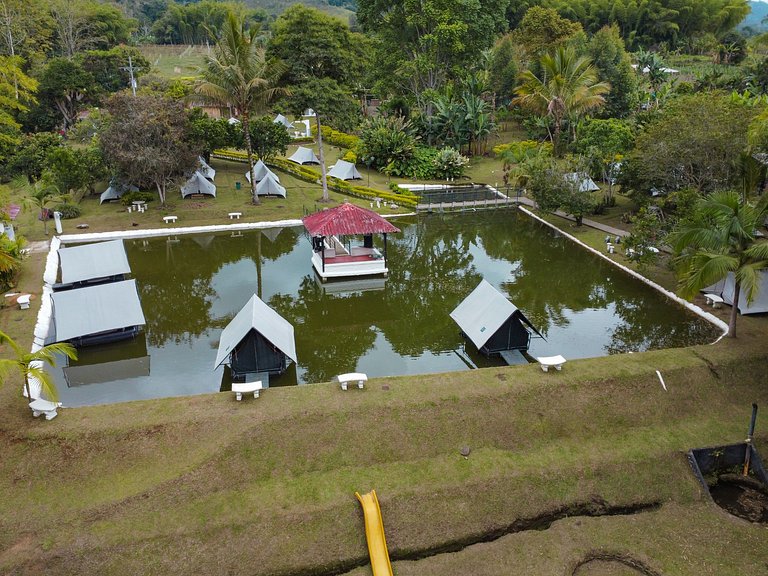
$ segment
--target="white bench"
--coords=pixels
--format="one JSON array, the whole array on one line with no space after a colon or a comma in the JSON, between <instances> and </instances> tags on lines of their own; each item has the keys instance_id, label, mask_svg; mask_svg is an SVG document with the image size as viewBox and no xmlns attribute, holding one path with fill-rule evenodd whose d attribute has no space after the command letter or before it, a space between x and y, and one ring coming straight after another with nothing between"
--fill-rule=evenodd
<instances>
[{"instance_id":1,"label":"white bench","mask_svg":"<svg viewBox=\"0 0 768 576\"><path fill-rule=\"evenodd\" d=\"M44 414L46 420L53 420L57 415L57 409L61 405L41 398L31 401L29 405L33 412L33 417L36 418Z\"/></svg>"},{"instance_id":2,"label":"white bench","mask_svg":"<svg viewBox=\"0 0 768 576\"><path fill-rule=\"evenodd\" d=\"M30 299L31 295L29 294L22 294L17 298L17 302L19 306L20 309L29 309L30 305Z\"/></svg>"},{"instance_id":3,"label":"white bench","mask_svg":"<svg viewBox=\"0 0 768 576\"><path fill-rule=\"evenodd\" d=\"M254 398L259 398L260 390L263 388L262 381L258 381L239 383L232 383L232 392L235 393L237 401L241 401L243 394L253 393Z\"/></svg>"},{"instance_id":4,"label":"white bench","mask_svg":"<svg viewBox=\"0 0 768 576\"><path fill-rule=\"evenodd\" d=\"M176 216L164 216L163 219L166 224L173 222L174 223L176 222L178 217Z\"/></svg>"},{"instance_id":5,"label":"white bench","mask_svg":"<svg viewBox=\"0 0 768 576\"><path fill-rule=\"evenodd\" d=\"M562 365L566 363L566 359L560 355L548 357L537 357L537 361L538 361L541 367L542 371L547 372L550 367L554 367L555 369L559 371L562 369Z\"/></svg>"},{"instance_id":6,"label":"white bench","mask_svg":"<svg viewBox=\"0 0 768 576\"><path fill-rule=\"evenodd\" d=\"M241 219L239 218L243 215L242 214L241 212L229 212L228 215L229 219Z\"/></svg>"},{"instance_id":7,"label":"white bench","mask_svg":"<svg viewBox=\"0 0 768 576\"><path fill-rule=\"evenodd\" d=\"M720 304L724 303L724 299L720 296L716 294L709 293L705 293L704 296L708 305L709 303L714 308L720 308Z\"/></svg>"},{"instance_id":8,"label":"white bench","mask_svg":"<svg viewBox=\"0 0 768 576\"><path fill-rule=\"evenodd\" d=\"M347 373L345 374L340 374L337 378L341 386L341 390L347 391L349 382L357 382L357 386L360 390L364 388L364 384L368 378L366 374L362 373Z\"/></svg>"}]
</instances>

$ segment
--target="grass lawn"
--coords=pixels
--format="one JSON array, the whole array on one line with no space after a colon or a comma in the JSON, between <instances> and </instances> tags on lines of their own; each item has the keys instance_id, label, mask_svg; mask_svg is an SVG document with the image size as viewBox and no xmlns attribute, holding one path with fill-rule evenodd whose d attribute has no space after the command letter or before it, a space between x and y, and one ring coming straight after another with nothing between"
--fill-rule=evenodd
<instances>
[{"instance_id":1,"label":"grass lawn","mask_svg":"<svg viewBox=\"0 0 768 576\"><path fill-rule=\"evenodd\" d=\"M399 575L572 575L585 558L604 558L576 575L628 576L632 574L604 559L621 558L647 568L645 574L714 575L764 574L768 563L768 531L730 516L710 502L688 468L683 452L691 448L737 442L744 438L752 402L767 404L765 318L741 317L738 338L711 345L567 362L562 372L543 373L535 365L370 380L365 390L342 391L333 383L273 389L239 403L225 393L62 410L54 421L34 420L19 395L21 381L11 376L0 391L0 573L18 575L229 574L233 575L370 574L362 514L353 491L378 490L394 572ZM89 223L89 231L163 227L162 214L179 215L178 225L228 223L226 212L236 209L252 221L297 217L314 208L321 189L279 173L289 199L268 199L260 206L250 206L243 164L216 161L218 198L183 201L173 193L170 208L152 207L141 215L87 198L82 218L64 222L67 233L78 223ZM33 253L26 262L18 287L37 296L31 309L0 308L0 326L28 348L39 298L44 253ZM565 230L601 250L604 234L551 217ZM20 233L42 239L42 226L27 212L21 216ZM755 445L765 453L768 419L760 412ZM473 179L495 174L493 160L479 161ZM385 190L387 177L372 172L370 184ZM663 372L667 390L661 388L655 370ZM340 151L328 149L329 165ZM663 267L646 272L663 276Z\"/></svg>"}]
</instances>

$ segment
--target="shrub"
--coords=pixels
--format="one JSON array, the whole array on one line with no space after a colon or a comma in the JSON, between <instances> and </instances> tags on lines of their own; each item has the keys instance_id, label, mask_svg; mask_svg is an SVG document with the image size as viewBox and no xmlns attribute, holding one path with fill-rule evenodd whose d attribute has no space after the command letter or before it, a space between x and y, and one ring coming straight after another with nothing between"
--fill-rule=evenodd
<instances>
[{"instance_id":1,"label":"shrub","mask_svg":"<svg viewBox=\"0 0 768 576\"><path fill-rule=\"evenodd\" d=\"M344 133L327 126L322 125L321 127L323 140L331 145L346 149L355 150L359 144L360 140L361 139L356 136ZM317 128L315 123L311 127L313 135L317 135Z\"/></svg>"},{"instance_id":2,"label":"shrub","mask_svg":"<svg viewBox=\"0 0 768 576\"><path fill-rule=\"evenodd\" d=\"M155 200L155 195L153 192L145 191L132 191L124 193L121 199L121 203L124 205L129 205L135 201L140 201L149 202Z\"/></svg>"},{"instance_id":3,"label":"shrub","mask_svg":"<svg viewBox=\"0 0 768 576\"><path fill-rule=\"evenodd\" d=\"M540 152L549 157L552 153L552 146L551 142L545 142L541 143L531 140L524 140L498 145L492 149L496 157L503 158L515 163L519 163L528 158Z\"/></svg>"},{"instance_id":4,"label":"shrub","mask_svg":"<svg viewBox=\"0 0 768 576\"><path fill-rule=\"evenodd\" d=\"M371 165L379 169L385 168L388 174L398 176L411 176L414 170L413 161L416 151L417 138L413 133L413 127L410 121L406 121L401 117L377 117L368 120L361 131L361 142L358 154L362 157L371 159Z\"/></svg>"},{"instance_id":5,"label":"shrub","mask_svg":"<svg viewBox=\"0 0 768 576\"><path fill-rule=\"evenodd\" d=\"M62 219L71 219L76 218L81 216L81 210L79 206L72 203L66 202L57 205L53 208L54 212L59 212Z\"/></svg>"},{"instance_id":6,"label":"shrub","mask_svg":"<svg viewBox=\"0 0 768 576\"><path fill-rule=\"evenodd\" d=\"M453 148L447 147L437 151L433 160L434 174L436 178L458 178L462 176L465 168L469 164L469 159Z\"/></svg>"},{"instance_id":7,"label":"shrub","mask_svg":"<svg viewBox=\"0 0 768 576\"><path fill-rule=\"evenodd\" d=\"M350 150L348 150L342 157L341 159L348 162L355 164L357 163L357 155L354 151Z\"/></svg>"}]
</instances>

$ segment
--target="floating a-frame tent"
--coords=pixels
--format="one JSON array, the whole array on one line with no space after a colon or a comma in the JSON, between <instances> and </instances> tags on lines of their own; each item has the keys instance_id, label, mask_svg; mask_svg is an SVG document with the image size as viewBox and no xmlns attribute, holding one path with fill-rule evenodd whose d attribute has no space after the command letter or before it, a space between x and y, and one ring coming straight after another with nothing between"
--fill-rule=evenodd
<instances>
[{"instance_id":1,"label":"floating a-frame tent","mask_svg":"<svg viewBox=\"0 0 768 576\"><path fill-rule=\"evenodd\" d=\"M61 283L53 286L54 290L57 291L123 280L131 271L122 239L58 249L58 254L60 270Z\"/></svg>"},{"instance_id":2,"label":"floating a-frame tent","mask_svg":"<svg viewBox=\"0 0 768 576\"><path fill-rule=\"evenodd\" d=\"M384 274L388 273L386 258L387 234L401 231L374 211L345 202L337 207L326 209L303 218L304 225L312 239L313 254L312 259L313 266L322 279ZM363 246L346 247L340 238L344 236L363 236ZM373 246L373 234L383 234L383 252Z\"/></svg>"},{"instance_id":3,"label":"floating a-frame tent","mask_svg":"<svg viewBox=\"0 0 768 576\"><path fill-rule=\"evenodd\" d=\"M201 194L202 195L216 196L216 186L211 182L199 171L195 171L191 178L187 181L181 189L182 198L189 196Z\"/></svg>"},{"instance_id":4,"label":"floating a-frame tent","mask_svg":"<svg viewBox=\"0 0 768 576\"><path fill-rule=\"evenodd\" d=\"M320 164L319 160L312 149L304 146L299 146L295 152L287 159L291 161L302 165L307 164Z\"/></svg>"},{"instance_id":5,"label":"floating a-frame tent","mask_svg":"<svg viewBox=\"0 0 768 576\"><path fill-rule=\"evenodd\" d=\"M343 180L361 179L362 177L354 164L343 160L337 160L336 164L328 171L328 176L337 178Z\"/></svg>"},{"instance_id":6,"label":"floating a-frame tent","mask_svg":"<svg viewBox=\"0 0 768 576\"><path fill-rule=\"evenodd\" d=\"M55 333L53 337L53 342L69 342L76 346L84 346L105 343L134 337L146 322L141 308L135 280L127 280L106 284L52 293L54 326Z\"/></svg>"},{"instance_id":7,"label":"floating a-frame tent","mask_svg":"<svg viewBox=\"0 0 768 576\"><path fill-rule=\"evenodd\" d=\"M252 177L257 182L259 182L268 175L270 175L278 182L280 181L278 176L268 168L264 162L260 158L254 165L252 172L246 172L245 176L248 182L251 183Z\"/></svg>"},{"instance_id":8,"label":"floating a-frame tent","mask_svg":"<svg viewBox=\"0 0 768 576\"><path fill-rule=\"evenodd\" d=\"M752 302L748 303L744 290L740 288L739 294L738 309L739 313L745 315L763 313L768 312L768 271L758 271L759 283L759 287L756 296ZM725 303L732 306L735 294L735 275L730 271L725 278L717 283L704 289L703 292L721 296Z\"/></svg>"},{"instance_id":9,"label":"floating a-frame tent","mask_svg":"<svg viewBox=\"0 0 768 576\"><path fill-rule=\"evenodd\" d=\"M274 177L271 173L265 176L256 186L256 194L259 196L280 196L284 198L286 197L286 190Z\"/></svg>"},{"instance_id":10,"label":"floating a-frame tent","mask_svg":"<svg viewBox=\"0 0 768 576\"><path fill-rule=\"evenodd\" d=\"M282 374L292 362L297 362L293 326L254 294L222 332L217 355L214 365L214 370L224 363L228 363L232 371L233 380L244 378L247 374L262 373L273 375Z\"/></svg>"},{"instance_id":11,"label":"floating a-frame tent","mask_svg":"<svg viewBox=\"0 0 768 576\"><path fill-rule=\"evenodd\" d=\"M487 356L499 354L514 350L525 351L529 348L532 332L541 337L542 336L520 310L486 280L482 280L475 290L450 313L451 318L457 323L462 332L477 348L479 352Z\"/></svg>"}]
</instances>

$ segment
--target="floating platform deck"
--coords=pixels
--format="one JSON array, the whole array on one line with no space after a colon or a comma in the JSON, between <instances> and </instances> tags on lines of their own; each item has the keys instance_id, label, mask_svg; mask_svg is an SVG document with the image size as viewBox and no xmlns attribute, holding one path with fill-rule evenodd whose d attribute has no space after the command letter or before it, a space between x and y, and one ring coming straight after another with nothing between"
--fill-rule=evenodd
<instances>
[{"instance_id":1,"label":"floating platform deck","mask_svg":"<svg viewBox=\"0 0 768 576\"><path fill-rule=\"evenodd\" d=\"M499 353L502 359L509 365L522 365L530 363L527 358L523 354L520 350L504 350Z\"/></svg>"},{"instance_id":2,"label":"floating platform deck","mask_svg":"<svg viewBox=\"0 0 768 576\"><path fill-rule=\"evenodd\" d=\"M512 198L497 198L495 199L489 199L465 201L438 202L417 204L416 210L420 212L441 212L484 209L497 208L516 205L517 201Z\"/></svg>"}]
</instances>

